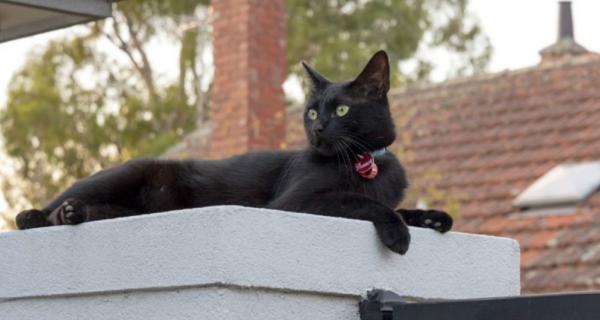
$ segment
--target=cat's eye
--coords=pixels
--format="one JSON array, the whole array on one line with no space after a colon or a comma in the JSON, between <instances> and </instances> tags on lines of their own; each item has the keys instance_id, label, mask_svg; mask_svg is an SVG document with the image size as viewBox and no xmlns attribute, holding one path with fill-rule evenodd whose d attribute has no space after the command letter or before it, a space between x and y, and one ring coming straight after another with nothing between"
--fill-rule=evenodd
<instances>
[{"instance_id":1,"label":"cat's eye","mask_svg":"<svg viewBox=\"0 0 600 320\"><path fill-rule=\"evenodd\" d=\"M346 115L349 111L350 107L345 105L341 105L336 108L336 114L338 117L342 117Z\"/></svg>"},{"instance_id":2,"label":"cat's eye","mask_svg":"<svg viewBox=\"0 0 600 320\"><path fill-rule=\"evenodd\" d=\"M318 116L318 115L317 111L313 109L309 109L308 114L309 119L314 120L316 120Z\"/></svg>"}]
</instances>

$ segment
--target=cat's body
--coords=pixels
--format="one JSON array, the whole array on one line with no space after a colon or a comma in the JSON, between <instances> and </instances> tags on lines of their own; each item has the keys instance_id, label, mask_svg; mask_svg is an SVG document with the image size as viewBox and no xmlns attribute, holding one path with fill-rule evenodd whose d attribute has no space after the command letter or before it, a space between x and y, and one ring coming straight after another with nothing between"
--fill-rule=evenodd
<instances>
[{"instance_id":1,"label":"cat's body","mask_svg":"<svg viewBox=\"0 0 600 320\"><path fill-rule=\"evenodd\" d=\"M453 223L446 213L435 211L393 210L402 200L407 184L404 170L393 153L381 151L392 143L395 137L394 127L389 111L386 94L389 87L389 68L386 53L378 52L355 81L333 84L306 66L314 86L303 118L310 146L301 151L270 151L250 153L222 160L137 160L103 171L77 182L43 209L23 211L16 219L20 229L65 224L75 224L87 221L187 208L217 205L237 205L268 208L358 219L372 221L382 241L395 252L404 253L408 248L410 236L404 219L412 225L434 228L445 233ZM368 175L357 173L356 160L366 155L373 155L374 161Z\"/></svg>"},{"instance_id":2,"label":"cat's body","mask_svg":"<svg viewBox=\"0 0 600 320\"><path fill-rule=\"evenodd\" d=\"M267 151L244 154L223 160L194 160L178 161L145 159L132 161L120 166L99 172L74 184L43 210L49 214L59 207L68 199L78 199L90 207L86 221L102 219L107 215L106 203L119 208L114 215L124 215L159 212L186 208L216 205L239 205L253 207L262 207L301 212L320 213L320 202L313 200L328 193L357 193L373 199L391 208L397 207L402 197L406 184L404 173L393 154L388 153L376 159L381 179L366 181L353 174L353 169L347 164L339 163L337 158L324 157L309 151ZM94 210L99 206L104 210Z\"/></svg>"}]
</instances>

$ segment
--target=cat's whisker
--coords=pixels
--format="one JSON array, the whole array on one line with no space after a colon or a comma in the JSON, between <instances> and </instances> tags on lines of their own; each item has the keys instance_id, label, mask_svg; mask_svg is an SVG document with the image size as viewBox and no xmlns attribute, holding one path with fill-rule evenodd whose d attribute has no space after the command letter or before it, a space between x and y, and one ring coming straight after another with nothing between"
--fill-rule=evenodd
<instances>
[{"instance_id":1,"label":"cat's whisker","mask_svg":"<svg viewBox=\"0 0 600 320\"><path fill-rule=\"evenodd\" d=\"M364 139L363 139L358 136L351 135L347 137L347 138L351 140L355 143L360 147L364 149L365 152L368 152L373 151L374 148L371 147L369 143L365 142Z\"/></svg>"},{"instance_id":2,"label":"cat's whisker","mask_svg":"<svg viewBox=\"0 0 600 320\"><path fill-rule=\"evenodd\" d=\"M350 158L347 154L345 148L342 148L342 154L345 164L345 165L347 168L351 168L352 167L352 163Z\"/></svg>"},{"instance_id":3,"label":"cat's whisker","mask_svg":"<svg viewBox=\"0 0 600 320\"><path fill-rule=\"evenodd\" d=\"M348 154L348 152L349 146L343 141L345 140L339 140L347 147L342 150L344 151L343 153L348 161L348 168L351 173L353 168L352 163L353 163L351 155ZM353 177L355 176L351 174L351 177Z\"/></svg>"},{"instance_id":4,"label":"cat's whisker","mask_svg":"<svg viewBox=\"0 0 600 320\"><path fill-rule=\"evenodd\" d=\"M356 142L361 144L362 145L366 147L364 148L370 149L374 149L374 147L367 141L362 137L357 135L351 135L350 137L356 141Z\"/></svg>"},{"instance_id":5,"label":"cat's whisker","mask_svg":"<svg viewBox=\"0 0 600 320\"><path fill-rule=\"evenodd\" d=\"M344 165L341 162L340 156L340 152L339 147L337 143L334 143L333 147L334 147L336 155L336 160L339 168L340 166L340 168Z\"/></svg>"},{"instance_id":6,"label":"cat's whisker","mask_svg":"<svg viewBox=\"0 0 600 320\"><path fill-rule=\"evenodd\" d=\"M333 144L335 148L336 152L336 157L338 154L341 158L343 162L342 167L345 167L349 165L347 161L348 159L346 158L345 151L345 145L343 144L343 140L339 139L341 137L336 137Z\"/></svg>"},{"instance_id":7,"label":"cat's whisker","mask_svg":"<svg viewBox=\"0 0 600 320\"><path fill-rule=\"evenodd\" d=\"M347 147L347 149L350 154L354 159L358 159L359 157L355 151L352 147L354 144L352 140L348 140L344 139L344 143ZM360 148L358 149L362 148L358 145L354 145L356 146ZM370 152L367 150L362 150L365 152Z\"/></svg>"},{"instance_id":8,"label":"cat's whisker","mask_svg":"<svg viewBox=\"0 0 600 320\"><path fill-rule=\"evenodd\" d=\"M346 143L351 151L355 157L356 158L357 157L356 152L350 147L354 146L358 148L362 152L366 153L370 152L365 146L350 137L346 136L345 137L341 137Z\"/></svg>"},{"instance_id":9,"label":"cat's whisker","mask_svg":"<svg viewBox=\"0 0 600 320\"><path fill-rule=\"evenodd\" d=\"M346 150L350 157L356 159L357 159L357 155L356 154L352 148L352 145L350 143L343 139L342 142L346 147Z\"/></svg>"}]
</instances>

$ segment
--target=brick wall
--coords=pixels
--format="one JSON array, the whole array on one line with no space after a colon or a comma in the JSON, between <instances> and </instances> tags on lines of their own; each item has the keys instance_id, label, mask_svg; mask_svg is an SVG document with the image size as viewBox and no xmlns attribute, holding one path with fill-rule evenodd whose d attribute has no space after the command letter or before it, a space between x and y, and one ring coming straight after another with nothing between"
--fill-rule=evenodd
<instances>
[{"instance_id":1,"label":"brick wall","mask_svg":"<svg viewBox=\"0 0 600 320\"><path fill-rule=\"evenodd\" d=\"M282 86L286 73L286 13L284 0L219 0L212 3L215 17L214 22L214 52L215 76L211 98L211 115L212 135L209 152L210 158L219 158L254 150L279 148L283 146L285 135L285 101Z\"/></svg>"}]
</instances>

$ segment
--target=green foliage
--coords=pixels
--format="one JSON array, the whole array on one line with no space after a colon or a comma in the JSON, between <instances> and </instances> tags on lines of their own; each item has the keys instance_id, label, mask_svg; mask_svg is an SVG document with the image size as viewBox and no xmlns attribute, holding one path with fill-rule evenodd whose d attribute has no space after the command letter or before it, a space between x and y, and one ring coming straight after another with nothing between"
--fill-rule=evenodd
<instances>
[{"instance_id":1,"label":"green foliage","mask_svg":"<svg viewBox=\"0 0 600 320\"><path fill-rule=\"evenodd\" d=\"M0 222L0 231L7 230L16 230L17 228L16 224L13 218L12 218L5 214L0 213Z\"/></svg>"},{"instance_id":2,"label":"green foliage","mask_svg":"<svg viewBox=\"0 0 600 320\"><path fill-rule=\"evenodd\" d=\"M454 75L482 71L487 65L491 51L488 40L482 34L478 25L466 10L468 0L338 0L315 1L299 0L288 0L289 17L288 26L288 65L293 73L303 73L297 61L304 60L309 62L323 74L335 76L336 80L349 79L355 76L366 60L377 50L386 48L393 66L410 58L415 58L417 66L411 73L402 72L392 72L394 83L418 80L426 80L435 66L434 60L422 53L434 48L442 49L458 58Z\"/></svg>"}]
</instances>

